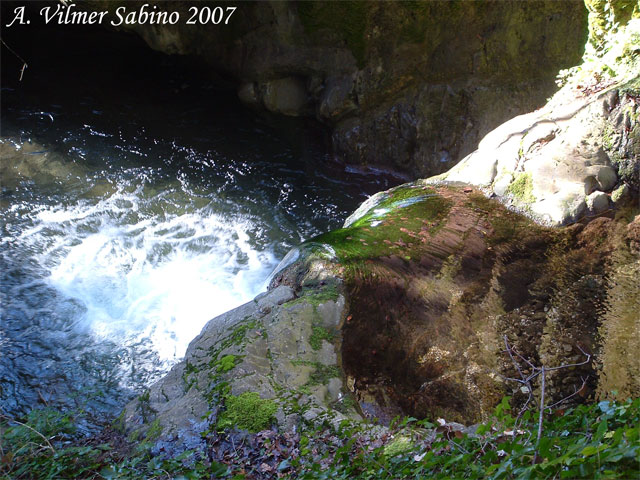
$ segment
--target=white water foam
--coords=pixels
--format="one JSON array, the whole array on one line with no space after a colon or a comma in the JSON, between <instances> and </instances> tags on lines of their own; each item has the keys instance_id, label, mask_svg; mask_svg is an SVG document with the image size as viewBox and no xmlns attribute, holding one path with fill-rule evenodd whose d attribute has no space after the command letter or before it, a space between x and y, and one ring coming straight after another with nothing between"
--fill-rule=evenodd
<instances>
[{"instance_id":1,"label":"white water foam","mask_svg":"<svg viewBox=\"0 0 640 480\"><path fill-rule=\"evenodd\" d=\"M66 207L45 207L34 213L34 226L21 234L21 241L45 249L38 257L40 265L49 265L48 284L66 296L79 301L87 309L73 321L76 329L89 333L97 339L102 339L122 345L128 345L148 341L166 367L183 356L190 341L197 335L208 320L251 299L266 287L266 280L277 262L271 252L258 250L252 246L246 232L253 227L248 218L229 218L204 210L162 215L139 213L149 205L142 205L136 194L118 193L93 205L82 204Z\"/></svg>"}]
</instances>

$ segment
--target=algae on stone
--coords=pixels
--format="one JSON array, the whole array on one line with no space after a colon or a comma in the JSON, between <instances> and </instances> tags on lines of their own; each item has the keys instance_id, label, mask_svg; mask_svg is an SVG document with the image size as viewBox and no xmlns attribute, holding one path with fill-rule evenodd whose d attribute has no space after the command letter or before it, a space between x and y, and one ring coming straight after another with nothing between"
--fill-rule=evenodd
<instances>
[{"instance_id":1,"label":"algae on stone","mask_svg":"<svg viewBox=\"0 0 640 480\"><path fill-rule=\"evenodd\" d=\"M274 420L274 416L279 406L272 400L260 398L259 394L254 392L246 392L238 396L230 395L224 399L225 409L218 420L217 425L218 429L235 428L242 429L251 432L257 432L268 428Z\"/></svg>"},{"instance_id":2,"label":"algae on stone","mask_svg":"<svg viewBox=\"0 0 640 480\"><path fill-rule=\"evenodd\" d=\"M508 187L507 192L511 194L522 203L529 204L533 203L536 199L533 193L533 187L531 173L519 173Z\"/></svg>"}]
</instances>

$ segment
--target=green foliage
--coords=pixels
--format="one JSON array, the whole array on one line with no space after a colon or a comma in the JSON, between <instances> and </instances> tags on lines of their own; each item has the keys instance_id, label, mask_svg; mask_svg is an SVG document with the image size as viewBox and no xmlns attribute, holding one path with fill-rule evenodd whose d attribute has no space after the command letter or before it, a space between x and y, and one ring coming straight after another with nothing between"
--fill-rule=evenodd
<instances>
[{"instance_id":1,"label":"green foliage","mask_svg":"<svg viewBox=\"0 0 640 480\"><path fill-rule=\"evenodd\" d=\"M23 424L22 422L0 420L0 479L36 478L41 479L68 478L82 476L96 467L98 457L103 449L90 446L65 446L60 449L56 443L70 440L76 431L73 414L60 412L50 408L31 410Z\"/></svg>"},{"instance_id":2,"label":"green foliage","mask_svg":"<svg viewBox=\"0 0 640 480\"><path fill-rule=\"evenodd\" d=\"M184 478L194 479L227 478L251 472L250 478L270 478L286 476L303 479L382 479L415 478L445 479L456 478L483 479L583 478L588 479L638 478L640 474L640 399L617 403L608 401L557 411L547 417L538 451L539 463L533 464L537 415L525 414L515 429L509 401L505 398L497 407L493 419L478 426L473 433L458 432L446 425L435 430L431 423L410 418L395 422L388 433L372 430L365 424L346 423L337 431L325 426L314 427L300 435L282 434L266 436L262 434L243 440L252 444L253 448L238 448L238 454L221 458L201 458L188 451L178 457L167 459L152 456L145 441L125 455L118 454L107 444L93 444L73 435L74 416L49 409L33 411L22 425L14 421L0 421L0 479L33 479L83 478L92 479ZM238 417L262 419L263 423L250 425L254 431L268 427L276 408L274 401L260 399L256 393L247 393L237 397L227 396L227 411ZM210 434L213 446L226 436L215 432Z\"/></svg>"},{"instance_id":3,"label":"green foliage","mask_svg":"<svg viewBox=\"0 0 640 480\"><path fill-rule=\"evenodd\" d=\"M328 330L323 327L319 326L312 326L312 333L309 339L309 343L314 351L320 350L323 340L332 341L334 336Z\"/></svg>"},{"instance_id":4,"label":"green foliage","mask_svg":"<svg viewBox=\"0 0 640 480\"><path fill-rule=\"evenodd\" d=\"M229 467L215 462L190 462L193 452L188 451L175 458L163 459L150 455L151 441L160 434L161 428L157 422L153 423L147 433L145 441L129 446L126 452L118 452L109 442L118 445L118 449L122 449L125 442L123 434L107 428L99 438L88 438L76 432L76 422L81 419L81 413L63 413L51 408L33 409L22 423L0 415L0 480L40 479L44 480L80 478L89 479L187 478L192 479L207 479L227 475Z\"/></svg>"},{"instance_id":5,"label":"green foliage","mask_svg":"<svg viewBox=\"0 0 640 480\"><path fill-rule=\"evenodd\" d=\"M238 396L228 395L225 399L225 403L226 409L219 418L217 425L219 429L234 428L234 427L252 432L257 432L268 428L271 424L278 407L274 401L260 398L259 394L254 392L246 392Z\"/></svg>"},{"instance_id":6,"label":"green foliage","mask_svg":"<svg viewBox=\"0 0 640 480\"><path fill-rule=\"evenodd\" d=\"M530 419L516 431L507 398L496 408L496 417L490 422L480 425L473 436L443 428L430 441L427 435L413 435L413 439L400 435L383 445L374 442L370 445L358 446L358 432L350 428L340 433L345 441L320 461L305 462L304 457L295 464L301 471L299 479L345 479L349 478L372 479L417 478L445 479L454 478L487 479L578 478L637 478L640 473L640 399L619 404L605 402L588 406L580 406L552 416L544 425L543 436L539 449L540 463L534 464L536 420ZM422 432L421 427L429 427L423 421L415 424L415 433ZM308 443L315 443L312 437Z\"/></svg>"},{"instance_id":7,"label":"green foliage","mask_svg":"<svg viewBox=\"0 0 640 480\"><path fill-rule=\"evenodd\" d=\"M556 81L559 87L563 87L568 84L571 88L592 92L608 88L615 83L621 84L631 80L636 77L640 63L640 4L635 0L585 0L591 11L589 18L590 26L590 35L581 64L559 72Z\"/></svg>"}]
</instances>

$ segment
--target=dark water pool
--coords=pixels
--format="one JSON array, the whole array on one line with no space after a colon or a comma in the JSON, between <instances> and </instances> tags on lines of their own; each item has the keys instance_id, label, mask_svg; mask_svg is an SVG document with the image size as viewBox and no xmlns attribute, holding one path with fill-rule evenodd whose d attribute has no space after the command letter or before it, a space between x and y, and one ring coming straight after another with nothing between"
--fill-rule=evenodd
<instances>
[{"instance_id":1,"label":"dark water pool","mask_svg":"<svg viewBox=\"0 0 640 480\"><path fill-rule=\"evenodd\" d=\"M7 414L20 415L39 404L84 409L100 414L116 413L127 399L156 379L183 355L188 343L210 318L247 301L265 288L265 279L290 248L305 239L339 225L370 194L399 182L392 177L352 171L331 160L324 146L320 128L307 122L276 122L241 108L232 90L221 88L204 71L181 58L173 58L150 52L137 38L98 32L78 42L78 32L53 43L50 32L26 43L16 39L13 47L28 52L30 65L22 82L17 82L17 66L3 50L1 131L0 136L0 227L3 231L0 246L0 408Z\"/></svg>"}]
</instances>

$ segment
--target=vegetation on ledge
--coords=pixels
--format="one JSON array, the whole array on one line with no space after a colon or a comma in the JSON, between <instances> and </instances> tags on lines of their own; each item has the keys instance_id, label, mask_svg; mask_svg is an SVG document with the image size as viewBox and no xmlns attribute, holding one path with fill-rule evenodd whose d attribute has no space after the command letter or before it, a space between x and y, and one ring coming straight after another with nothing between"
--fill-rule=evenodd
<instances>
[{"instance_id":1,"label":"vegetation on ledge","mask_svg":"<svg viewBox=\"0 0 640 480\"><path fill-rule=\"evenodd\" d=\"M221 416L218 422L219 429L230 428L239 428L252 432L256 432L268 428L273 421L273 417L277 410L277 405L273 400L261 399L258 393L252 392L246 392L238 396L228 395L225 399L226 409Z\"/></svg>"},{"instance_id":2,"label":"vegetation on ledge","mask_svg":"<svg viewBox=\"0 0 640 480\"><path fill-rule=\"evenodd\" d=\"M388 430L375 430L364 424L356 425L345 422L338 432L326 426L311 427L298 433L279 433L267 430L251 435L234 431L207 434L199 451L188 451L176 458L166 459L151 454L153 442L148 439L136 446L123 444L123 435L111 429L92 439L75 437L73 417L47 409L33 411L23 425L3 419L1 423L0 479L22 479L85 478L89 479L178 478L198 479L221 478L381 479L402 478L480 478L503 479L554 478L637 478L640 472L640 399L618 403L607 401L554 412L543 425L543 434L538 449L538 460L534 463L537 422L526 413L517 425L506 397L497 408L492 420L468 429L440 420L435 424L410 418L397 422Z\"/></svg>"}]
</instances>

